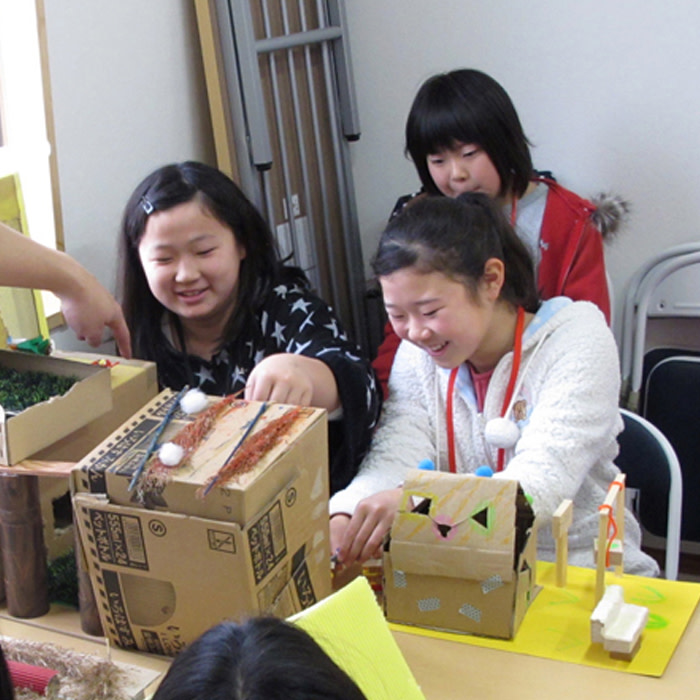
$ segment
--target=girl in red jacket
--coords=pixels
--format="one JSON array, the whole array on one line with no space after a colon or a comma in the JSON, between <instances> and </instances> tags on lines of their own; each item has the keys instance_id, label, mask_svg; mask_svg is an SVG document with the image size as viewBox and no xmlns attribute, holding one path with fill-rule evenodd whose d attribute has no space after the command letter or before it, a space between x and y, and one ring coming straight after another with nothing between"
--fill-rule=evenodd
<instances>
[{"instance_id":1,"label":"girl in red jacket","mask_svg":"<svg viewBox=\"0 0 700 700\"><path fill-rule=\"evenodd\" d=\"M420 193L399 198L392 216L420 196L443 195L453 198L468 191L483 192L502 203L517 233L528 249L535 265L539 290L543 300L557 295L595 302L610 321L610 306L603 251L603 235L615 229L627 206L618 201L593 204L534 171L528 142L513 104L502 86L491 77L477 70L461 69L431 77L419 88L406 122L406 151L413 161L423 186ZM386 395L388 378L399 341L387 323L384 339L373 365Z\"/></svg>"}]
</instances>

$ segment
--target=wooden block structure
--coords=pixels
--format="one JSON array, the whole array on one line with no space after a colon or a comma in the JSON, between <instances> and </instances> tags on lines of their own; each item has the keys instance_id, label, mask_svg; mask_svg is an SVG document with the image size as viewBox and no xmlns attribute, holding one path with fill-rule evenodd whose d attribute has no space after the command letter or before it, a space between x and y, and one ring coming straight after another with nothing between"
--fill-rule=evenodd
<instances>
[{"instance_id":1,"label":"wooden block structure","mask_svg":"<svg viewBox=\"0 0 700 700\"><path fill-rule=\"evenodd\" d=\"M568 530L572 523L573 517L573 501L570 499L564 499L553 515L552 526L553 535L555 539L556 555L556 585L559 587L566 587L568 562Z\"/></svg>"},{"instance_id":2,"label":"wooden block structure","mask_svg":"<svg viewBox=\"0 0 700 700\"><path fill-rule=\"evenodd\" d=\"M14 617L29 618L44 615L49 610L47 558L43 537L43 526L40 507L38 477L34 475L6 473L0 473L0 541L2 549L2 565L8 613Z\"/></svg>"},{"instance_id":3,"label":"wooden block structure","mask_svg":"<svg viewBox=\"0 0 700 700\"><path fill-rule=\"evenodd\" d=\"M623 570L624 516L625 508L625 474L620 474L610 485L603 503L599 508L599 530L598 537L595 542L596 570L596 579L595 602L599 603L605 593L605 575L608 565L614 565L617 576L622 576ZM614 526L615 531L611 539L609 534L611 525Z\"/></svg>"},{"instance_id":4,"label":"wooden block structure","mask_svg":"<svg viewBox=\"0 0 700 700\"><path fill-rule=\"evenodd\" d=\"M610 585L606 589L604 594L591 615L591 642L603 644L604 649L610 653L612 657L631 661L641 645L641 635L649 616L649 611L646 607L624 603L624 591L620 585Z\"/></svg>"}]
</instances>

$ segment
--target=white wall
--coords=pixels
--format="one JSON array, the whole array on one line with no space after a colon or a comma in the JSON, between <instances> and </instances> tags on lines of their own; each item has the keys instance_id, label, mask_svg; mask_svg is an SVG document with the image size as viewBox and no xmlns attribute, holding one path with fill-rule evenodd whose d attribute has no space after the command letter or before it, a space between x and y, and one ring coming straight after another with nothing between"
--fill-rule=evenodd
<instances>
[{"instance_id":1,"label":"white wall","mask_svg":"<svg viewBox=\"0 0 700 700\"><path fill-rule=\"evenodd\" d=\"M345 2L363 135L351 149L365 259L369 257L396 197L417 187L413 165L403 157L403 126L411 101L421 82L435 72L468 66L483 69L500 81L511 95L534 147L535 166L553 170L561 183L588 197L603 189L617 192L631 201L634 211L628 229L607 248L608 262L619 306L629 276L644 260L663 247L697 238L698 200L694 193L700 184L700 3L694 0L636 2L632 0L491 0L349 0ZM189 158L214 162L192 0L121 0L109 3L90 0L45 0L66 249L113 289L117 230L124 202L139 179L162 163Z\"/></svg>"},{"instance_id":2,"label":"white wall","mask_svg":"<svg viewBox=\"0 0 700 700\"><path fill-rule=\"evenodd\" d=\"M533 157L536 167L552 170L562 184L588 197L604 189L621 194L633 204L632 220L626 230L607 248L607 259L618 307L630 275L646 258L667 246L700 238L698 223L700 170L700 4L695 0L646 0L535 0L526 3L519 0L348 0L346 8L362 129L361 141L352 146L353 166L365 258L371 257L378 235L397 196L417 189L418 181L411 163L403 157L403 130L408 109L419 85L433 73L470 66L489 73L505 87L517 108L527 135L534 144Z\"/></svg>"},{"instance_id":3,"label":"white wall","mask_svg":"<svg viewBox=\"0 0 700 700\"><path fill-rule=\"evenodd\" d=\"M95 2L91 0L45 0L49 60L56 134L56 144L66 250L88 268L110 289L115 288L117 236L122 209L135 185L153 169L166 163L190 158L215 163L193 1L187 0L119 0L115 2ZM56 336L61 347L79 347L70 332Z\"/></svg>"}]
</instances>

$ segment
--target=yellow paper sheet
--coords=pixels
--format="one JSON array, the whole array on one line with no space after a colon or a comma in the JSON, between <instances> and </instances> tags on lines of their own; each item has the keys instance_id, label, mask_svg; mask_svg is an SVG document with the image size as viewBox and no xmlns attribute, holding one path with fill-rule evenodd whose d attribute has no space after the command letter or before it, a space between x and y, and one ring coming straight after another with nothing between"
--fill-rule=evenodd
<instances>
[{"instance_id":1,"label":"yellow paper sheet","mask_svg":"<svg viewBox=\"0 0 700 700\"><path fill-rule=\"evenodd\" d=\"M662 675L700 599L700 584L626 575L620 578L611 572L606 574L606 585L617 584L623 586L625 602L649 607L649 621L642 635L641 648L631 661L612 659L600 644L590 643L590 616L594 608L595 570L569 566L567 587L559 588L555 585L555 568L553 564L538 561L537 572L537 584L543 587L530 607L514 640L504 640L443 632L415 627L391 624L392 629L475 645L574 663L657 677Z\"/></svg>"},{"instance_id":2,"label":"yellow paper sheet","mask_svg":"<svg viewBox=\"0 0 700 700\"><path fill-rule=\"evenodd\" d=\"M365 578L360 576L342 589L313 606L289 619L310 634L326 652L357 684L369 700L426 700L423 695L388 627L374 594Z\"/></svg>"}]
</instances>

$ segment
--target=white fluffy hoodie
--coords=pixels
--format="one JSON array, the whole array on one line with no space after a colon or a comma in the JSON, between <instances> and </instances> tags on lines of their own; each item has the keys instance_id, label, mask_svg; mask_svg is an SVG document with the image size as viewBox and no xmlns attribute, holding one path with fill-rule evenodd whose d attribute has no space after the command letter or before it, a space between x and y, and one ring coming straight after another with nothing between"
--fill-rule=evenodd
<instances>
[{"instance_id":1,"label":"white fluffy hoodie","mask_svg":"<svg viewBox=\"0 0 700 700\"><path fill-rule=\"evenodd\" d=\"M545 301L523 335L522 381L514 399L515 408L508 417L516 420L522 433L514 448L506 452L506 469L493 477L516 479L531 498L539 521L538 558L554 560L554 542L551 532L551 516L564 498L574 500L574 522L569 531L569 564L594 567L593 540L598 531L598 508L619 471L613 463L618 451L617 436L623 426L618 407L620 385L618 355L614 338L598 308L589 302L576 302L560 297ZM404 472L428 457L447 470L445 399L449 371L437 367L423 350L407 342L402 342L395 358L389 382L390 391L371 448L351 485L331 498L330 513L352 513L360 500L383 489L395 488L403 482ZM458 472L473 473L481 464L495 468L498 451L483 438L486 421L499 416L511 370L513 352L503 357L492 374L482 414L478 411L468 368L461 367L455 388L454 419ZM658 564L640 550L641 530L629 511L625 520L625 571L642 575L658 575Z\"/></svg>"}]
</instances>

